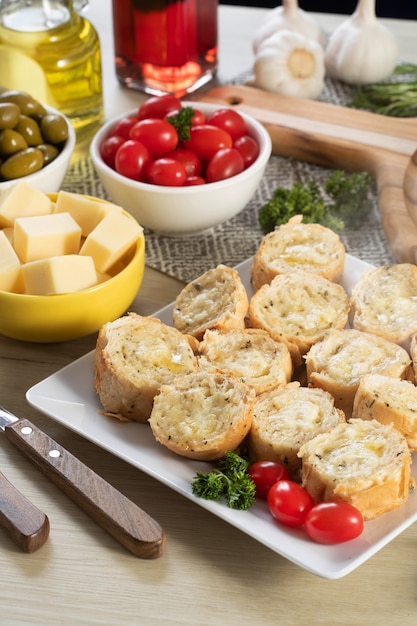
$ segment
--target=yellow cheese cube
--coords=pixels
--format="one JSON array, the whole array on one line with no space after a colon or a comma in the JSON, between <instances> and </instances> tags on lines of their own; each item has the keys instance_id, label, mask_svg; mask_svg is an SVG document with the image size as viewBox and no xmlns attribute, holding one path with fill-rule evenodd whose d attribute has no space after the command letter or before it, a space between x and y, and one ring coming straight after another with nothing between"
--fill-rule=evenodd
<instances>
[{"instance_id":1,"label":"yellow cheese cube","mask_svg":"<svg viewBox=\"0 0 417 626\"><path fill-rule=\"evenodd\" d=\"M60 213L65 212L69 213L80 226L82 230L82 236L86 237L108 213L115 210L122 211L121 207L110 203L98 201L75 193L66 192L61 190L58 194L54 208L54 212Z\"/></svg>"},{"instance_id":2,"label":"yellow cheese cube","mask_svg":"<svg viewBox=\"0 0 417 626\"><path fill-rule=\"evenodd\" d=\"M78 254L81 241L81 228L68 213L56 214L18 218L15 221L14 236L14 247L16 252L23 263L51 257L69 254Z\"/></svg>"},{"instance_id":3,"label":"yellow cheese cube","mask_svg":"<svg viewBox=\"0 0 417 626\"><path fill-rule=\"evenodd\" d=\"M0 227L13 226L15 219L21 217L50 214L52 211L52 203L50 199L46 194L31 186L25 182L22 181L15 184L2 201L0 205Z\"/></svg>"},{"instance_id":4,"label":"yellow cheese cube","mask_svg":"<svg viewBox=\"0 0 417 626\"><path fill-rule=\"evenodd\" d=\"M23 289L23 284L21 266L19 259L6 235L0 229L0 290L12 292L21 292Z\"/></svg>"},{"instance_id":5,"label":"yellow cheese cube","mask_svg":"<svg viewBox=\"0 0 417 626\"><path fill-rule=\"evenodd\" d=\"M30 262L22 265L22 270L25 286L26 293L32 295L53 295L71 293L91 287L97 283L97 275L92 257L84 257L74 254L54 257Z\"/></svg>"},{"instance_id":6,"label":"yellow cheese cube","mask_svg":"<svg viewBox=\"0 0 417 626\"><path fill-rule=\"evenodd\" d=\"M106 273L129 249L138 239L143 229L137 222L131 219L123 213L114 212L110 212L97 226L88 236L81 247L80 254L93 257L97 271L100 273Z\"/></svg>"},{"instance_id":7,"label":"yellow cheese cube","mask_svg":"<svg viewBox=\"0 0 417 626\"><path fill-rule=\"evenodd\" d=\"M14 229L13 227L6 227L2 229L2 231L12 245L13 245Z\"/></svg>"}]
</instances>

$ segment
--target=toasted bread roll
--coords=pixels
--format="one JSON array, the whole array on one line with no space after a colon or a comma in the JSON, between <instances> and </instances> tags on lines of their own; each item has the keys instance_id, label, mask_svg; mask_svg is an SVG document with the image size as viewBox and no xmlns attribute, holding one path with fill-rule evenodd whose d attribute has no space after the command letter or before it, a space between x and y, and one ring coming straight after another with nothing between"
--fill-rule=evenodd
<instances>
[{"instance_id":1,"label":"toasted bread roll","mask_svg":"<svg viewBox=\"0 0 417 626\"><path fill-rule=\"evenodd\" d=\"M154 397L159 391L161 384L171 381L175 376L192 372L197 369L196 357L186 336L157 319L130 313L130 314L108 323L100 329L96 345L94 365L95 372L94 387L104 408L104 413L123 421L133 421L146 422L150 415Z\"/></svg>"},{"instance_id":2,"label":"toasted bread roll","mask_svg":"<svg viewBox=\"0 0 417 626\"><path fill-rule=\"evenodd\" d=\"M207 330L198 349L198 362L200 369L213 372L219 371L233 375L238 379L254 389L257 394L265 392L290 381L292 372L292 360L288 349L284 343L275 341L264 329L237 329L226 331Z\"/></svg>"},{"instance_id":3,"label":"toasted bread roll","mask_svg":"<svg viewBox=\"0 0 417 626\"><path fill-rule=\"evenodd\" d=\"M417 333L414 333L410 338L410 346L409 350L412 361L413 378L413 382L417 385Z\"/></svg>"},{"instance_id":4,"label":"toasted bread roll","mask_svg":"<svg viewBox=\"0 0 417 626\"><path fill-rule=\"evenodd\" d=\"M220 263L216 268L209 270L196 279L187 284L176 298L173 313L174 326L180 331L193 336L201 340L206 330L211 329L226 330L236 328L244 328L248 305L248 298L245 288L237 271Z\"/></svg>"},{"instance_id":5,"label":"toasted bread roll","mask_svg":"<svg viewBox=\"0 0 417 626\"><path fill-rule=\"evenodd\" d=\"M352 291L350 321L352 327L384 337L402 346L408 350L410 346L410 337L417 332L417 265L404 263L402 264L387 265L368 270L363 273Z\"/></svg>"},{"instance_id":6,"label":"toasted bread roll","mask_svg":"<svg viewBox=\"0 0 417 626\"><path fill-rule=\"evenodd\" d=\"M218 373L201 372L178 377L170 384L163 385L155 399L149 422L156 440L176 454L197 460L218 460L228 451L237 448L246 436L252 421L252 408L255 396L254 391L231 376Z\"/></svg>"},{"instance_id":7,"label":"toasted bread roll","mask_svg":"<svg viewBox=\"0 0 417 626\"><path fill-rule=\"evenodd\" d=\"M264 284L269 284L276 275L289 272L299 271L317 274L334 282L340 282L343 274L345 259L345 248L338 235L330 229L318 224L302 223L302 216L295 216L275 230L267 234L262 240L253 260L251 271L251 281L255 292Z\"/></svg>"},{"instance_id":8,"label":"toasted bread roll","mask_svg":"<svg viewBox=\"0 0 417 626\"><path fill-rule=\"evenodd\" d=\"M358 508L366 519L371 519L398 507L407 501L410 490L414 484L410 473L411 457L405 437L391 425L385 425L373 420L352 419L348 422L340 424L327 433L319 434L301 446L299 453L302 463L302 483L316 502L334 500L345 501Z\"/></svg>"},{"instance_id":9,"label":"toasted bread roll","mask_svg":"<svg viewBox=\"0 0 417 626\"><path fill-rule=\"evenodd\" d=\"M383 375L371 374L362 377L354 399L352 417L364 419L374 419L383 424L392 424L405 436L411 452L417 452L417 388L412 382L404 380L391 378Z\"/></svg>"},{"instance_id":10,"label":"toasted bread roll","mask_svg":"<svg viewBox=\"0 0 417 626\"><path fill-rule=\"evenodd\" d=\"M269 285L263 285L252 297L249 304L249 317L251 326L255 328L264 328L276 341L284 341L288 346L295 365L300 365L303 356L313 344L320 340L330 328L343 328L348 320L349 306L349 298L343 287L323 277L303 272L295 272L276 276Z\"/></svg>"},{"instance_id":11,"label":"toasted bread roll","mask_svg":"<svg viewBox=\"0 0 417 626\"><path fill-rule=\"evenodd\" d=\"M307 381L309 386L325 389L335 398L335 406L343 410L347 417L351 416L354 398L361 378L366 374L378 373L397 378L409 378L411 360L406 350L394 343L382 337L352 329L331 330L324 338L312 347L306 356Z\"/></svg>"},{"instance_id":12,"label":"toasted bread roll","mask_svg":"<svg viewBox=\"0 0 417 626\"><path fill-rule=\"evenodd\" d=\"M335 408L332 396L323 390L301 387L298 383L294 382L259 396L254 403L252 425L247 440L249 455L252 460L269 460L281 462L287 466L292 476L297 479L301 465L301 461L297 455L301 445L320 432L324 432L345 420L343 412Z\"/></svg>"}]
</instances>

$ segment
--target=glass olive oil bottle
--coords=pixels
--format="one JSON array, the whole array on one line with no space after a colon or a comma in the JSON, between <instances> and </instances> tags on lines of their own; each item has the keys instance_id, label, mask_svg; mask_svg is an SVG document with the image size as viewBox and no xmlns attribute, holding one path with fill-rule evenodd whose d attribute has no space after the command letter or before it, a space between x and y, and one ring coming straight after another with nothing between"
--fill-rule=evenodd
<instances>
[{"instance_id":1,"label":"glass olive oil bottle","mask_svg":"<svg viewBox=\"0 0 417 626\"><path fill-rule=\"evenodd\" d=\"M89 21L75 11L71 0L33 0L29 3L12 0L0 0L0 85L8 89L18 89L28 92L37 99L58 109L69 118L76 132L78 144L90 139L103 121L103 109L100 44L97 33Z\"/></svg>"}]
</instances>

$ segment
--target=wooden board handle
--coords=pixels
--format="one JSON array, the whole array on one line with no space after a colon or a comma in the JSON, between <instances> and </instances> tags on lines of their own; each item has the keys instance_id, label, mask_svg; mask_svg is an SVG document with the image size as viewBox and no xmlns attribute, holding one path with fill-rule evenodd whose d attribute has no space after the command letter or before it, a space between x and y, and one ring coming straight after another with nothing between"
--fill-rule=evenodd
<instances>
[{"instance_id":1,"label":"wooden board handle","mask_svg":"<svg viewBox=\"0 0 417 626\"><path fill-rule=\"evenodd\" d=\"M4 475L0 471L0 525L14 542L18 546L24 551L28 553L34 552L43 546L48 538L50 529L48 517L11 484Z\"/></svg>"},{"instance_id":2,"label":"wooden board handle","mask_svg":"<svg viewBox=\"0 0 417 626\"><path fill-rule=\"evenodd\" d=\"M164 554L165 536L160 526L154 519L78 459L25 418L6 426L6 433L11 442L26 456L55 484L116 540L133 554L141 558L154 559Z\"/></svg>"}]
</instances>

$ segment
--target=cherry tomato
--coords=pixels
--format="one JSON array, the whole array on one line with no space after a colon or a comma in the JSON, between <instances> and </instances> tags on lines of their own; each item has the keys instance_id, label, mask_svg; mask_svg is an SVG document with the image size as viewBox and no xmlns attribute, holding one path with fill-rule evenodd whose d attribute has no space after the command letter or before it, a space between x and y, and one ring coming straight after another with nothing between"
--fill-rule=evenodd
<instances>
[{"instance_id":1,"label":"cherry tomato","mask_svg":"<svg viewBox=\"0 0 417 626\"><path fill-rule=\"evenodd\" d=\"M239 151L234 148L225 148L217 151L210 160L207 166L206 174L207 182L214 182L229 178L238 174L244 170L244 161Z\"/></svg>"},{"instance_id":2,"label":"cherry tomato","mask_svg":"<svg viewBox=\"0 0 417 626\"><path fill-rule=\"evenodd\" d=\"M187 186L192 186L206 184L206 181L203 177L195 175L197 176L188 176L185 181L184 185Z\"/></svg>"},{"instance_id":3,"label":"cherry tomato","mask_svg":"<svg viewBox=\"0 0 417 626\"><path fill-rule=\"evenodd\" d=\"M251 136L247 135L243 135L234 141L233 147L239 151L243 158L245 166L245 169L251 165L257 158L259 154L259 147L256 141Z\"/></svg>"},{"instance_id":4,"label":"cherry tomato","mask_svg":"<svg viewBox=\"0 0 417 626\"><path fill-rule=\"evenodd\" d=\"M364 526L364 522L362 514L357 508L345 502L323 502L312 507L305 518L305 529L309 537L315 541L324 544L333 544L345 542L353 539L357 537L362 533Z\"/></svg>"},{"instance_id":5,"label":"cherry tomato","mask_svg":"<svg viewBox=\"0 0 417 626\"><path fill-rule=\"evenodd\" d=\"M170 158L159 158L150 163L147 169L147 181L152 184L167 186L183 186L187 176L184 166L180 162Z\"/></svg>"},{"instance_id":6,"label":"cherry tomato","mask_svg":"<svg viewBox=\"0 0 417 626\"><path fill-rule=\"evenodd\" d=\"M207 123L221 128L230 134L233 140L235 140L243 135L247 134L247 129L245 120L238 112L232 109L223 108L217 110L208 117Z\"/></svg>"},{"instance_id":7,"label":"cherry tomato","mask_svg":"<svg viewBox=\"0 0 417 626\"><path fill-rule=\"evenodd\" d=\"M170 111L177 110L177 111L182 107L180 100L174 96L169 94L166 94L161 96L154 96L145 101L139 108L137 116L139 120L147 118L164 118Z\"/></svg>"},{"instance_id":8,"label":"cherry tomato","mask_svg":"<svg viewBox=\"0 0 417 626\"><path fill-rule=\"evenodd\" d=\"M151 160L151 156L147 148L142 143L127 139L117 151L115 159L115 168L118 173L129 178L136 180L145 181L146 169Z\"/></svg>"},{"instance_id":9,"label":"cherry tomato","mask_svg":"<svg viewBox=\"0 0 417 626\"><path fill-rule=\"evenodd\" d=\"M248 469L249 475L255 484L256 490L256 496L263 499L267 499L267 495L270 488L279 480L290 480L290 475L286 466L279 462L265 460L263 461L257 461L251 464Z\"/></svg>"},{"instance_id":10,"label":"cherry tomato","mask_svg":"<svg viewBox=\"0 0 417 626\"><path fill-rule=\"evenodd\" d=\"M104 162L109 166L114 169L115 167L115 159L116 153L119 148L126 140L125 138L119 135L112 135L103 141L100 147L100 154Z\"/></svg>"},{"instance_id":11,"label":"cherry tomato","mask_svg":"<svg viewBox=\"0 0 417 626\"><path fill-rule=\"evenodd\" d=\"M267 500L269 509L274 518L279 522L290 527L295 527L303 524L307 514L314 504L313 500L308 492L296 482L289 480L281 480L272 485L268 493Z\"/></svg>"},{"instance_id":12,"label":"cherry tomato","mask_svg":"<svg viewBox=\"0 0 417 626\"><path fill-rule=\"evenodd\" d=\"M137 122L137 118L133 117L125 117L117 121L111 132L111 136L123 136L126 140L130 138L129 136L130 130Z\"/></svg>"},{"instance_id":13,"label":"cherry tomato","mask_svg":"<svg viewBox=\"0 0 417 626\"><path fill-rule=\"evenodd\" d=\"M143 143L148 149L152 156L157 157L175 149L178 143L178 135L176 130L173 125L163 119L153 118L148 118L139 121L130 129L130 139Z\"/></svg>"},{"instance_id":14,"label":"cherry tomato","mask_svg":"<svg viewBox=\"0 0 417 626\"><path fill-rule=\"evenodd\" d=\"M188 177L191 176L199 176L202 170L202 165L200 160L196 154L192 151L184 148L177 148L177 149L166 154L164 154L165 157L174 159L181 162L184 166Z\"/></svg>"},{"instance_id":15,"label":"cherry tomato","mask_svg":"<svg viewBox=\"0 0 417 626\"><path fill-rule=\"evenodd\" d=\"M193 151L204 161L209 161L214 154L219 150L223 148L231 148L233 142L231 137L227 132L220 128L207 124L202 125L192 126L190 130L190 139L184 142L184 147Z\"/></svg>"}]
</instances>

